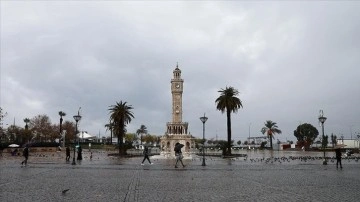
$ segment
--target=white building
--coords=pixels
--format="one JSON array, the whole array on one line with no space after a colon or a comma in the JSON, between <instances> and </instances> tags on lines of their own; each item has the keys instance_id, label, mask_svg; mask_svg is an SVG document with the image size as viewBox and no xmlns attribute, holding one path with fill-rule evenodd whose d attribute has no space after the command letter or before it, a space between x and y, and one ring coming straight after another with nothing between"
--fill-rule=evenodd
<instances>
[{"instance_id":1,"label":"white building","mask_svg":"<svg viewBox=\"0 0 360 202\"><path fill-rule=\"evenodd\" d=\"M360 147L359 143L360 141L359 139L338 139L337 141L337 145L341 145L339 144L346 145L342 148L351 149L359 149Z\"/></svg>"}]
</instances>

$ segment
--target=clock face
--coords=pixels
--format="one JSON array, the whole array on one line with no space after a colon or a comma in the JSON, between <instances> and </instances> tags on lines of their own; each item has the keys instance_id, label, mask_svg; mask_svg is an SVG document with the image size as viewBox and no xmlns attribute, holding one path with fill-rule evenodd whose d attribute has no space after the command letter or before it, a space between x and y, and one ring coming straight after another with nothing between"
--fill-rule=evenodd
<instances>
[{"instance_id":1,"label":"clock face","mask_svg":"<svg viewBox=\"0 0 360 202\"><path fill-rule=\"evenodd\" d=\"M180 84L176 84L175 88L176 86L176 88L180 88Z\"/></svg>"}]
</instances>

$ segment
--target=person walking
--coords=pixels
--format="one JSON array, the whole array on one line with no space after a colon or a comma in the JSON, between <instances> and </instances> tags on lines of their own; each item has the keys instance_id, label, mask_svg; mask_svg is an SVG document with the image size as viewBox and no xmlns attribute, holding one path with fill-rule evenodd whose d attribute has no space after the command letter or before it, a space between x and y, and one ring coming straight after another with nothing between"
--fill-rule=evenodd
<instances>
[{"instance_id":1,"label":"person walking","mask_svg":"<svg viewBox=\"0 0 360 202\"><path fill-rule=\"evenodd\" d=\"M341 152L340 148L336 148L335 150L336 158L337 162L336 160L336 168L338 168L338 164L340 164L340 168L342 169L341 156Z\"/></svg>"},{"instance_id":2,"label":"person walking","mask_svg":"<svg viewBox=\"0 0 360 202\"><path fill-rule=\"evenodd\" d=\"M144 149L143 153L144 157L142 162L141 165L144 165L144 161L147 159L150 164L154 164L150 161L149 156L149 150L147 146L145 146Z\"/></svg>"},{"instance_id":3,"label":"person walking","mask_svg":"<svg viewBox=\"0 0 360 202\"><path fill-rule=\"evenodd\" d=\"M29 151L28 146L25 146L24 150L23 151L23 155L25 159L21 162L21 165L24 165L24 163L26 167L27 166L27 162L29 154Z\"/></svg>"},{"instance_id":4,"label":"person walking","mask_svg":"<svg viewBox=\"0 0 360 202\"><path fill-rule=\"evenodd\" d=\"M181 149L184 145L180 144L181 143L176 143L174 148L175 154L176 159L175 168L178 168L177 163L178 165L179 160L180 162L184 168L185 166L182 161L183 157Z\"/></svg>"},{"instance_id":5,"label":"person walking","mask_svg":"<svg viewBox=\"0 0 360 202\"><path fill-rule=\"evenodd\" d=\"M70 159L70 149L68 145L66 148L66 161L68 162Z\"/></svg>"}]
</instances>

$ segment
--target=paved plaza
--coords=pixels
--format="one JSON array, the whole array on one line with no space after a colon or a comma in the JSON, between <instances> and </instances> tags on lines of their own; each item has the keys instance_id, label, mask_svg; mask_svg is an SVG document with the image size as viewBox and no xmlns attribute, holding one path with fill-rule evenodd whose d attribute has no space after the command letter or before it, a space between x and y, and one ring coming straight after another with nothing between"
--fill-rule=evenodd
<instances>
[{"instance_id":1,"label":"paved plaza","mask_svg":"<svg viewBox=\"0 0 360 202\"><path fill-rule=\"evenodd\" d=\"M146 161L144 166L140 165L143 157L124 158L108 157L106 152L94 152L91 161L88 153L84 152L84 159L75 166L65 162L65 155L61 152L45 153L30 153L28 167L21 167L22 156L15 157L3 155L0 159L0 201L4 202L11 201L126 201L130 202L153 201L287 201L360 201L360 163L355 159L343 159L343 169L336 169L335 162L329 161L328 165L324 166L321 159L313 158L314 154L304 153L288 153L258 154L254 155L250 154L248 158L225 159L214 157L206 157L206 167L201 166L200 158L185 160L186 168L174 168L175 160L157 159L152 159L154 164L150 165ZM65 193L61 192L68 189Z\"/></svg>"}]
</instances>

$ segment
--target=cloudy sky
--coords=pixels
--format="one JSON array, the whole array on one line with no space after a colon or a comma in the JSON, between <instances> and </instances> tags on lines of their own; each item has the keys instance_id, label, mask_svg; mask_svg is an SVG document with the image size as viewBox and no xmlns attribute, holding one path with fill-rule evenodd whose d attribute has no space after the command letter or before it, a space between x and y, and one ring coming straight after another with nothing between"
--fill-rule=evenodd
<instances>
[{"instance_id":1,"label":"cloudy sky","mask_svg":"<svg viewBox=\"0 0 360 202\"><path fill-rule=\"evenodd\" d=\"M73 117L81 106L80 128L92 134L111 135L103 128L109 119L108 108L117 102L124 101L133 106L135 118L128 126L128 132L134 132L144 123L151 134L163 135L166 130L166 122L171 121L171 102L170 79L178 61L184 81L183 108L183 120L189 123L189 131L196 137L202 137L202 124L199 117L206 113L206 138L226 139L226 115L216 110L215 100L219 95L218 90L229 85L239 90L243 106L232 118L233 139L245 141L248 136L261 136L261 129L267 119L277 123L283 134L275 136L281 141L295 140L293 132L300 123L311 123L321 132L318 122L319 109L324 110L324 114L328 119L325 123L325 134L333 133L348 138L360 133L360 2L353 1L279 2L196 1L186 2L155 1L151 2L101 1L29 1L1 1L1 106L8 114L3 124L12 124L14 117L17 125L24 126L23 119L46 113L54 124L59 122L59 110L67 113L65 120L73 121Z\"/></svg>"}]
</instances>

